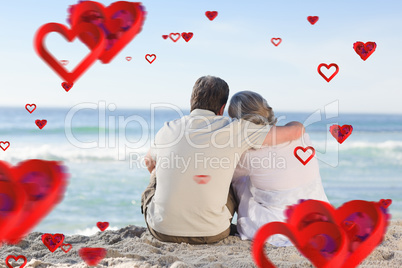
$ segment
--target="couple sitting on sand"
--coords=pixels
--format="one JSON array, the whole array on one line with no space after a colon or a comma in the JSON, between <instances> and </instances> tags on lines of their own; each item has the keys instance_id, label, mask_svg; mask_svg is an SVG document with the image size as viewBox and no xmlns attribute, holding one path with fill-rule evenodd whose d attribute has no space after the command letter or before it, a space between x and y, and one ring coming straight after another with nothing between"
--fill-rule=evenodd
<instances>
[{"instance_id":1,"label":"couple sitting on sand","mask_svg":"<svg viewBox=\"0 0 402 268\"><path fill-rule=\"evenodd\" d=\"M266 223L285 220L284 212L288 206L298 203L298 199L314 199L328 202L322 186L317 160L313 158L305 166L292 154L297 146L312 146L308 136L304 131L304 126L298 122L291 122L283 126L275 126L276 120L272 108L268 106L267 101L257 93L249 91L238 92L232 98L228 109L230 118L223 116L229 93L229 88L226 82L216 77L206 76L198 79L194 85L191 97L191 113L179 119L165 123L155 137L155 141L146 157L147 166L151 174L150 184L142 195L142 210L150 233L160 241L181 243L200 244L214 243L238 232L241 238L251 240L258 229ZM267 241L278 246L292 245L287 239L280 235L274 235ZM236 210L238 214L237 226L230 223Z\"/></svg>"}]
</instances>

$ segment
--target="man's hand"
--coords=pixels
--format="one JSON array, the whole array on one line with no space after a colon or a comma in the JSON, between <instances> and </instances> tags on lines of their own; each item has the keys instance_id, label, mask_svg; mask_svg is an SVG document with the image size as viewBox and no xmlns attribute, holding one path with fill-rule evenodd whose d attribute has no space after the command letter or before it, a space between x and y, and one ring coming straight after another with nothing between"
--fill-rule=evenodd
<instances>
[{"instance_id":1,"label":"man's hand","mask_svg":"<svg viewBox=\"0 0 402 268\"><path fill-rule=\"evenodd\" d=\"M155 168L156 163L154 159L153 159L151 155L151 152L150 149L145 157L145 163L149 172L152 173L152 172Z\"/></svg>"},{"instance_id":2,"label":"man's hand","mask_svg":"<svg viewBox=\"0 0 402 268\"><path fill-rule=\"evenodd\" d=\"M294 140L299 138L303 135L305 130L304 125L299 122L293 121L291 122L290 122L284 126L273 126L269 132L268 133L263 143L263 145L267 146L271 146L275 145Z\"/></svg>"}]
</instances>

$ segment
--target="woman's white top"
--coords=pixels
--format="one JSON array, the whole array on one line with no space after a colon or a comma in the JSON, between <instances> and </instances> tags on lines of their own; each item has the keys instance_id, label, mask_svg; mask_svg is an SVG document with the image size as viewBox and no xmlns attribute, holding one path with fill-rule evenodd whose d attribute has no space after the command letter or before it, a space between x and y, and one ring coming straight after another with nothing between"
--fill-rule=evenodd
<instances>
[{"instance_id":1,"label":"woman's white top","mask_svg":"<svg viewBox=\"0 0 402 268\"><path fill-rule=\"evenodd\" d=\"M237 196L240 202L238 211L237 228L242 240L252 240L257 230L264 225L270 222L277 221L284 222L286 218L284 213L288 206L298 203L299 199L314 199L329 202L323 188L319 171L318 161L315 156L304 166L295 156L294 153L295 148L299 146L306 147L312 145L307 133L300 139L270 147L266 147L256 150L248 150L242 156L237 166L234 174L232 183ZM276 246L291 246L292 244L285 236L279 235L273 235L266 241ZM303 160L307 159L311 154L311 149L304 152L298 149L298 155Z\"/></svg>"}]
</instances>

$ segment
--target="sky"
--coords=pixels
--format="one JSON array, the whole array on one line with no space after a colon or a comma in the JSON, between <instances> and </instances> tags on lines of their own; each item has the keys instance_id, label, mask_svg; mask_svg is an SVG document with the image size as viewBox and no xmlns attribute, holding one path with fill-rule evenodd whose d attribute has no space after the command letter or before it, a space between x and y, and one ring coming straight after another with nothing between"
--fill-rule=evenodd
<instances>
[{"instance_id":1,"label":"sky","mask_svg":"<svg viewBox=\"0 0 402 268\"><path fill-rule=\"evenodd\" d=\"M241 90L256 91L265 97L274 110L294 112L312 112L338 100L340 113L402 113L402 56L399 48L402 43L402 2L397 0L381 1L301 1L297 0L289 1L219 1L215 0L197 1L192 0L182 1L142 1L147 13L142 31L107 65L98 61L79 78L68 93L60 86L63 81L34 51L33 42L36 31L44 24L54 22L69 26L66 20L68 7L79 1L63 0L21 0L2 2L0 10L1 39L0 64L1 91L0 106L22 106L33 103L41 107L70 107L82 103L98 103L102 100L119 108L149 108L152 103L170 103L188 110L192 86L201 75L213 75L224 79L230 86L230 96ZM46 48L59 60L69 60L67 67L71 70L90 50L77 39L73 42L67 42L59 33L50 33L45 40ZM353 49L353 44L358 41L377 43L376 51L364 62ZM328 83L316 72L320 63L337 63L340 72ZM188 43L181 39L175 43L169 39L163 40L162 34L193 32L193 37ZM211 22L205 15L205 11L218 11L218 16ZM151 65L145 59L145 54L155 54L157 58ZM319 16L318 22L312 26L307 20L307 16ZM280 37L282 43L275 47L269 40ZM107 7L114 1L97 1ZM131 61L125 60L128 56L132 57Z\"/></svg>"}]
</instances>

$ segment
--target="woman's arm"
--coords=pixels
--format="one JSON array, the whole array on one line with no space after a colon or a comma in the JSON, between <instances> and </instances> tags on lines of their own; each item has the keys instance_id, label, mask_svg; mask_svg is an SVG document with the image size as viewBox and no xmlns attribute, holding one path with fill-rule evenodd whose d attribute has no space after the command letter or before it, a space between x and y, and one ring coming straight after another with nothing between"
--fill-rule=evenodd
<instances>
[{"instance_id":1,"label":"woman's arm","mask_svg":"<svg viewBox=\"0 0 402 268\"><path fill-rule=\"evenodd\" d=\"M300 138L304 132L305 128L304 127L300 122L293 121L291 122L290 122L284 126L273 126L269 132L268 133L263 143L263 145L267 146L271 146Z\"/></svg>"}]
</instances>

